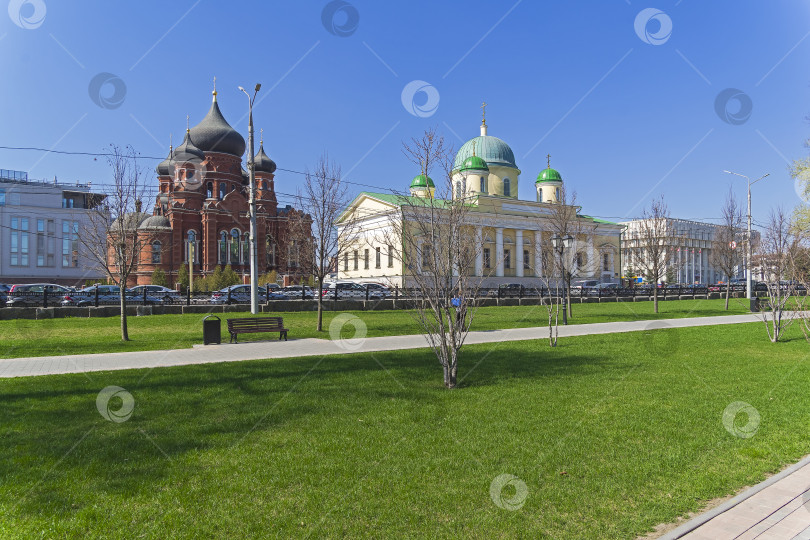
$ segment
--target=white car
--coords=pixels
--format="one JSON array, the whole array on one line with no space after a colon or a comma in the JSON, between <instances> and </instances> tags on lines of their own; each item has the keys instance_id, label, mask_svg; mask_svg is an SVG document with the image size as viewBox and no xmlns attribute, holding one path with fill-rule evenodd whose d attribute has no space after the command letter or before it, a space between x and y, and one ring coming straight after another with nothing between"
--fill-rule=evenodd
<instances>
[{"instance_id":1,"label":"white car","mask_svg":"<svg viewBox=\"0 0 810 540\"><path fill-rule=\"evenodd\" d=\"M339 299L366 299L367 290L364 285L352 282L332 282L324 285L322 292L323 299L331 299L336 297ZM383 294L380 290L368 287L368 298L376 300L384 298Z\"/></svg>"}]
</instances>

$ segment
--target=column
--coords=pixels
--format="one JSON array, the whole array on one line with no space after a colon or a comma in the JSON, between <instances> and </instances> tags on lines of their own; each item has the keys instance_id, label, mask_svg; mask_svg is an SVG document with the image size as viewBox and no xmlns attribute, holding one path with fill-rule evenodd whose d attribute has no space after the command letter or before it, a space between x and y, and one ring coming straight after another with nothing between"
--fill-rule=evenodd
<instances>
[{"instance_id":1,"label":"column","mask_svg":"<svg viewBox=\"0 0 810 540\"><path fill-rule=\"evenodd\" d=\"M482 227L475 227L475 246L476 252L475 263L474 276L483 276L483 234Z\"/></svg>"},{"instance_id":2,"label":"column","mask_svg":"<svg viewBox=\"0 0 810 540\"><path fill-rule=\"evenodd\" d=\"M495 229L496 237L495 257L496 263L496 277L504 277L504 259L503 236L503 228L499 227Z\"/></svg>"},{"instance_id":3,"label":"column","mask_svg":"<svg viewBox=\"0 0 810 540\"><path fill-rule=\"evenodd\" d=\"M523 244L523 230L515 230L515 248L516 254L515 258L516 262L516 277L524 277L524 258L523 253L524 249Z\"/></svg>"},{"instance_id":4,"label":"column","mask_svg":"<svg viewBox=\"0 0 810 540\"><path fill-rule=\"evenodd\" d=\"M596 256L594 246L594 239L593 235L588 235L588 264L586 269L587 273L592 273L594 278L600 278L601 261L594 260Z\"/></svg>"},{"instance_id":5,"label":"column","mask_svg":"<svg viewBox=\"0 0 810 540\"><path fill-rule=\"evenodd\" d=\"M535 275L538 277L542 277L543 273L542 264L542 232L538 230L534 232L534 255Z\"/></svg>"}]
</instances>

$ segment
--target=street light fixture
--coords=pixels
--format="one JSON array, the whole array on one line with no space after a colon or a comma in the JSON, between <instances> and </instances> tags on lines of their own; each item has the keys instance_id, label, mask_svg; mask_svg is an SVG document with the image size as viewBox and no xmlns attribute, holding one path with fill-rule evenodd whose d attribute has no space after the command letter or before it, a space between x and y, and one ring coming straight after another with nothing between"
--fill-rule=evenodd
<instances>
[{"instance_id":1,"label":"street light fixture","mask_svg":"<svg viewBox=\"0 0 810 540\"><path fill-rule=\"evenodd\" d=\"M751 185L769 176L769 172L752 182L749 177L732 171L724 170L724 173L735 175L747 179L747 227L748 231L747 236L747 250L746 273L746 295L749 300L752 298L752 272L751 268L752 264L752 225L751 202Z\"/></svg>"},{"instance_id":2,"label":"street light fixture","mask_svg":"<svg viewBox=\"0 0 810 540\"><path fill-rule=\"evenodd\" d=\"M254 157L254 147L253 136L254 132L252 112L252 108L257 94L261 87L261 83L256 83L254 93L252 97L241 85L238 89L249 98L249 117L248 158L249 186L249 211L250 229L249 233L250 245L249 251L250 265L251 314L258 314L258 279L257 240L256 231L257 227L256 218L256 195Z\"/></svg>"},{"instance_id":3,"label":"street light fixture","mask_svg":"<svg viewBox=\"0 0 810 540\"><path fill-rule=\"evenodd\" d=\"M574 238L570 235L562 236L556 234L551 237L552 244L560 259L561 272L564 283L564 299L563 324L567 326L567 317L570 288L567 269L563 261L563 257L565 250L569 249L573 244Z\"/></svg>"}]
</instances>

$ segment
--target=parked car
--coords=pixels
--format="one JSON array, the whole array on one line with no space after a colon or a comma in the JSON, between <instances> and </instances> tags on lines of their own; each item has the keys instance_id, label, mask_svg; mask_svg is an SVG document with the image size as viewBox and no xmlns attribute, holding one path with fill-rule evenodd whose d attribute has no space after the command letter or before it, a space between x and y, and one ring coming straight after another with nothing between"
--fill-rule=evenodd
<instances>
[{"instance_id":1,"label":"parked car","mask_svg":"<svg viewBox=\"0 0 810 540\"><path fill-rule=\"evenodd\" d=\"M391 293L389 288L381 283L369 282L367 283L363 283L361 286L368 287L370 292L379 293L383 297L390 297Z\"/></svg>"},{"instance_id":2,"label":"parked car","mask_svg":"<svg viewBox=\"0 0 810 540\"><path fill-rule=\"evenodd\" d=\"M7 299L8 299L7 294L11 288L11 286L6 284L0 284L0 306L4 306Z\"/></svg>"},{"instance_id":3,"label":"parked car","mask_svg":"<svg viewBox=\"0 0 810 540\"><path fill-rule=\"evenodd\" d=\"M600 283L594 288L589 290L588 293L589 295L602 296L615 296L620 288L618 283Z\"/></svg>"},{"instance_id":4,"label":"parked car","mask_svg":"<svg viewBox=\"0 0 810 540\"><path fill-rule=\"evenodd\" d=\"M41 306L44 304L46 293L49 301L56 305L60 302L60 298L69 290L61 285L42 283L36 283L34 284L27 284L13 285L7 294L6 306L10 307L31 306Z\"/></svg>"},{"instance_id":5,"label":"parked car","mask_svg":"<svg viewBox=\"0 0 810 540\"><path fill-rule=\"evenodd\" d=\"M583 280L572 283L571 287L571 291L572 295L577 296L583 296L587 295L594 294L596 287L601 283L597 280Z\"/></svg>"},{"instance_id":6,"label":"parked car","mask_svg":"<svg viewBox=\"0 0 810 540\"><path fill-rule=\"evenodd\" d=\"M120 304L120 295L118 286L110 285L94 285L75 291L64 291L61 303L62 306L69 306L86 307L95 305L97 295L99 305ZM134 298L130 295L125 293L126 302L130 304Z\"/></svg>"},{"instance_id":7,"label":"parked car","mask_svg":"<svg viewBox=\"0 0 810 540\"><path fill-rule=\"evenodd\" d=\"M126 293L136 299L140 298L142 303L145 292L147 299L146 304L157 303L169 304L182 301L179 291L158 285L138 285L127 290Z\"/></svg>"},{"instance_id":8,"label":"parked car","mask_svg":"<svg viewBox=\"0 0 810 540\"><path fill-rule=\"evenodd\" d=\"M302 293L304 299L313 299L314 295L312 290L310 287L306 286L303 287L303 294L302 291L302 285L292 285L277 290L288 299L302 299Z\"/></svg>"},{"instance_id":9,"label":"parked car","mask_svg":"<svg viewBox=\"0 0 810 540\"><path fill-rule=\"evenodd\" d=\"M246 303L251 303L251 285L238 284L226 287L212 293L210 300L211 304ZM263 285L258 288L259 303L268 300L284 300L289 299L284 294L269 291Z\"/></svg>"},{"instance_id":10,"label":"parked car","mask_svg":"<svg viewBox=\"0 0 810 540\"><path fill-rule=\"evenodd\" d=\"M350 298L357 299L365 299L366 295L366 288L362 285L352 282L333 282L328 284L324 284L324 288L321 295L326 299L334 298L336 295L338 299L346 299ZM383 299L382 293L369 288L368 293L368 299Z\"/></svg>"},{"instance_id":11,"label":"parked car","mask_svg":"<svg viewBox=\"0 0 810 540\"><path fill-rule=\"evenodd\" d=\"M521 285L514 283L508 283L499 285L497 295L502 298L517 297L522 295Z\"/></svg>"}]
</instances>

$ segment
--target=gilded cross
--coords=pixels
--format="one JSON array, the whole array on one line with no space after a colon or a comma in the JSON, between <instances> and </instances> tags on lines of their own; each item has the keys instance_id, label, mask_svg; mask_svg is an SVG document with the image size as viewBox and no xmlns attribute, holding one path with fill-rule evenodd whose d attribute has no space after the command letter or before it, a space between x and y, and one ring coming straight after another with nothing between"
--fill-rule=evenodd
<instances>
[{"instance_id":1,"label":"gilded cross","mask_svg":"<svg viewBox=\"0 0 810 540\"><path fill-rule=\"evenodd\" d=\"M550 154L547 154L547 166L550 170Z\"/></svg>"},{"instance_id":2,"label":"gilded cross","mask_svg":"<svg viewBox=\"0 0 810 540\"><path fill-rule=\"evenodd\" d=\"M486 125L485 118L485 110L487 105L486 102L482 102L482 107L481 105L482 111L482 125Z\"/></svg>"}]
</instances>

